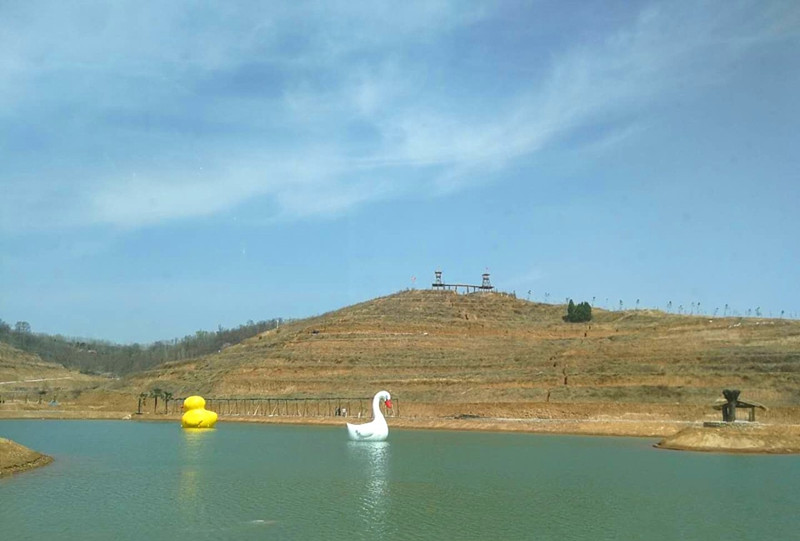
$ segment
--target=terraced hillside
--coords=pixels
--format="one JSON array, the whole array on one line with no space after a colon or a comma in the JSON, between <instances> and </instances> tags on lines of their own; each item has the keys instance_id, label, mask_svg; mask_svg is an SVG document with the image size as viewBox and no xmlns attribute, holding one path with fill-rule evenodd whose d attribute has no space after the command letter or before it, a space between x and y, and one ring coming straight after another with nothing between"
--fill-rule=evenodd
<instances>
[{"instance_id":1,"label":"terraced hillside","mask_svg":"<svg viewBox=\"0 0 800 541\"><path fill-rule=\"evenodd\" d=\"M46 362L37 356L26 353L0 341L0 399L4 408L9 409L16 403L48 402L59 397L63 398L67 396L73 397L85 390L99 387L109 383L107 378L83 374L66 368L58 364Z\"/></svg>"},{"instance_id":2,"label":"terraced hillside","mask_svg":"<svg viewBox=\"0 0 800 541\"><path fill-rule=\"evenodd\" d=\"M800 322L788 320L695 317L643 310L610 312L595 309L593 322L579 324L562 322L565 307L524 301L507 295L488 293L464 295L441 291L411 290L380 298L269 331L215 354L132 376L120 383L120 388L136 394L157 387L181 396L189 393L233 397L290 397L367 396L384 387L407 403L436 405L440 410L467 411L466 404L481 405L483 412L502 404L546 404L553 408L561 404L599 404L624 410L671 406L706 408L726 387L741 388L743 398L781 407L800 405Z\"/></svg>"}]
</instances>

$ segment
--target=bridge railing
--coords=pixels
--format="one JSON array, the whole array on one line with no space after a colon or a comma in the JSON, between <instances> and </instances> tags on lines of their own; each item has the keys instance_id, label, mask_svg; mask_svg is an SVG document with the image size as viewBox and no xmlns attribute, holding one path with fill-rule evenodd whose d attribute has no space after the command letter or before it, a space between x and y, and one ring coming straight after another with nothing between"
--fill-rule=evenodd
<instances>
[{"instance_id":1,"label":"bridge railing","mask_svg":"<svg viewBox=\"0 0 800 541\"><path fill-rule=\"evenodd\" d=\"M347 397L303 398L242 397L204 397L206 402L205 408L216 413L221 417L332 417L371 418L372 397L360 398ZM181 414L184 398L171 398L164 407L158 407L159 413L172 414ZM387 417L400 417L400 405L398 399L393 398L391 410L381 403L381 411Z\"/></svg>"}]
</instances>

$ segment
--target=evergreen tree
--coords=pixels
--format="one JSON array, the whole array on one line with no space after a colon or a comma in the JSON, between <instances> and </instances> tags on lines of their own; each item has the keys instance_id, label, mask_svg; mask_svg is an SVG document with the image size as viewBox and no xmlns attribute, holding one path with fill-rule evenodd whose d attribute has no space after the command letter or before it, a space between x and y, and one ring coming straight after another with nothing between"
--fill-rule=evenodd
<instances>
[{"instance_id":1,"label":"evergreen tree","mask_svg":"<svg viewBox=\"0 0 800 541\"><path fill-rule=\"evenodd\" d=\"M564 318L565 321L570 322L586 322L592 320L591 305L587 302L582 302L576 305L570 299L567 309L567 314Z\"/></svg>"}]
</instances>

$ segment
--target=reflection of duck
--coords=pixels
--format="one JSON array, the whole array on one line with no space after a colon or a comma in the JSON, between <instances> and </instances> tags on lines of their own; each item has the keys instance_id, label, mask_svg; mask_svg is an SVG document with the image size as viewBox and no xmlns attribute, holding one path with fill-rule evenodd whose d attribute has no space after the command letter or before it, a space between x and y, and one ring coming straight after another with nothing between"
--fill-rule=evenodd
<instances>
[{"instance_id":1,"label":"reflection of duck","mask_svg":"<svg viewBox=\"0 0 800 541\"><path fill-rule=\"evenodd\" d=\"M217 413L205 409L205 400L199 396L190 396L184 400L183 407L186 411L182 417L182 426L185 428L213 428L217 420Z\"/></svg>"},{"instance_id":2,"label":"reflection of duck","mask_svg":"<svg viewBox=\"0 0 800 541\"><path fill-rule=\"evenodd\" d=\"M348 434L351 440L366 441L384 441L388 436L388 426L384 417L380 409L380 402L383 401L388 409L392 407L390 393L384 390L379 392L374 396L372 404L373 416L373 421L359 425L355 425L347 423Z\"/></svg>"}]
</instances>

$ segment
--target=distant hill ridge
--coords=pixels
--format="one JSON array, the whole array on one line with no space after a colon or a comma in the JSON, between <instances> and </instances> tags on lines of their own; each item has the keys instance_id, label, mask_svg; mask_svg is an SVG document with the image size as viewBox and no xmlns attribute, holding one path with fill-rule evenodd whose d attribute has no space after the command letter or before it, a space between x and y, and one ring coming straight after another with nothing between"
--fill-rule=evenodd
<instances>
[{"instance_id":1,"label":"distant hill ridge","mask_svg":"<svg viewBox=\"0 0 800 541\"><path fill-rule=\"evenodd\" d=\"M58 335L51 335L31 332L29 323L20 322L15 326L25 330L17 330L0 320L0 343L4 343L53 363L88 374L121 375L147 369L164 362L192 358L214 352L279 325L280 319L255 322L251 321L232 329L219 327L217 331L198 331L181 339L166 340L144 345L138 344L123 345L99 340L73 339Z\"/></svg>"}]
</instances>

